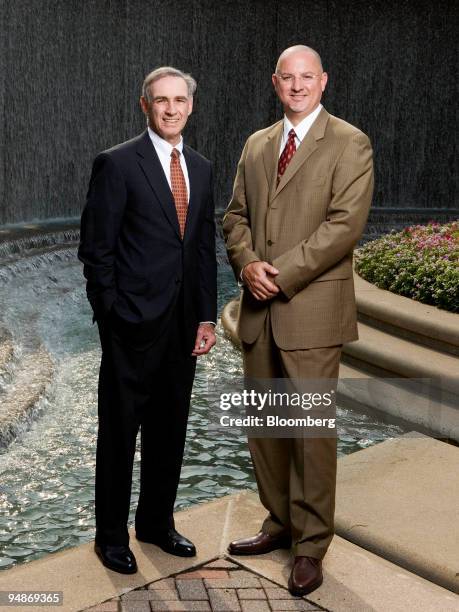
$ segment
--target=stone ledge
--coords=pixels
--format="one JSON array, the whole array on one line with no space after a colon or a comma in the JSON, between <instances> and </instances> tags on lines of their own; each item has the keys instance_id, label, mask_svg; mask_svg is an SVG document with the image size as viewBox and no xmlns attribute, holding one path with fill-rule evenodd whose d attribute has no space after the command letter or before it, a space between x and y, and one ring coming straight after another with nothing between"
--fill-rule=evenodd
<instances>
[{"instance_id":1,"label":"stone ledge","mask_svg":"<svg viewBox=\"0 0 459 612\"><path fill-rule=\"evenodd\" d=\"M418 429L441 438L454 440L459 442L459 412L457 408L457 398L449 397L444 393L438 398L432 397L428 394L421 394L422 386L402 379L396 380L389 378L373 377L369 374L351 365L346 361L340 363L338 387L338 403L344 407L362 410L367 414L374 414L380 419L385 415L389 415L405 421Z\"/></svg>"},{"instance_id":2,"label":"stone ledge","mask_svg":"<svg viewBox=\"0 0 459 612\"><path fill-rule=\"evenodd\" d=\"M371 410L375 408L380 411L406 420L416 426L420 426L430 433L459 441L459 413L458 409L459 395L459 360L452 355L434 350L359 323L360 340L344 345L338 385L338 396L348 403L356 400L361 404ZM226 335L235 345L240 346L240 341L237 334L237 318L240 299L233 299L224 306L221 317L221 322ZM404 377L409 386L409 378L431 380L431 388L426 396L401 387ZM384 393L376 393L371 377L377 385L384 386ZM390 379L399 379L400 385L390 383ZM351 379L366 381L362 384L354 384ZM414 301L403 298L411 307ZM381 382L384 377L388 379L387 384Z\"/></svg>"},{"instance_id":3,"label":"stone ledge","mask_svg":"<svg viewBox=\"0 0 459 612\"><path fill-rule=\"evenodd\" d=\"M44 221L35 221L0 226L0 245L4 243L21 240L33 239L33 237L42 236L46 234L59 233L78 230L80 222L79 216L65 219L57 219Z\"/></svg>"},{"instance_id":4,"label":"stone ledge","mask_svg":"<svg viewBox=\"0 0 459 612\"><path fill-rule=\"evenodd\" d=\"M226 303L222 310L221 319L222 326L226 336L233 342L236 346L241 347L241 342L239 337L237 333L237 322L239 307L239 298L235 298Z\"/></svg>"},{"instance_id":5,"label":"stone ledge","mask_svg":"<svg viewBox=\"0 0 459 612\"><path fill-rule=\"evenodd\" d=\"M386 333L378 329L359 323L359 341L343 345L343 353L358 360L363 364L368 364L392 374L394 378L399 377L431 379L434 386L459 396L459 359L455 356L432 349Z\"/></svg>"},{"instance_id":6,"label":"stone ledge","mask_svg":"<svg viewBox=\"0 0 459 612\"><path fill-rule=\"evenodd\" d=\"M459 315L407 298L379 288L365 280L354 271L354 279L357 307L359 314L365 316L364 322L368 321L371 325L381 323L387 323L393 332L402 335L405 331L414 334L407 339L415 338L420 342L429 345L429 341L435 342L433 348L454 354L459 356ZM237 320L237 298L228 303L225 307L221 317L227 322ZM230 332L232 341L239 340L235 334L235 326L230 325Z\"/></svg>"},{"instance_id":7,"label":"stone ledge","mask_svg":"<svg viewBox=\"0 0 459 612\"><path fill-rule=\"evenodd\" d=\"M357 305L359 316L363 321L375 326L381 326L381 329L400 335L429 346L435 349L459 355L459 315L396 294L379 288L364 279L354 272L354 280Z\"/></svg>"},{"instance_id":8,"label":"stone ledge","mask_svg":"<svg viewBox=\"0 0 459 612\"><path fill-rule=\"evenodd\" d=\"M340 536L381 556L388 560L454 592L459 594L459 577L457 573L457 540L459 520L459 489L456 484L459 471L459 448L413 432L403 436L341 458L338 462L336 531Z\"/></svg>"}]
</instances>

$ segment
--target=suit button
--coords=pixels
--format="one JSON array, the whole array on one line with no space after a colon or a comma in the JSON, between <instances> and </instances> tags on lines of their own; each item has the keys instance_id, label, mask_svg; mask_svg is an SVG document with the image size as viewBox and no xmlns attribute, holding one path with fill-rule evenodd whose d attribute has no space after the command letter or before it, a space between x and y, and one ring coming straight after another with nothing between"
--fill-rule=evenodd
<instances>
[{"instance_id":1,"label":"suit button","mask_svg":"<svg viewBox=\"0 0 459 612\"><path fill-rule=\"evenodd\" d=\"M268 240L267 243L268 246L272 246L273 242L270 240Z\"/></svg>"},{"instance_id":2,"label":"suit button","mask_svg":"<svg viewBox=\"0 0 459 612\"><path fill-rule=\"evenodd\" d=\"M180 278L176 278L175 281L176 284L180 284L181 280Z\"/></svg>"}]
</instances>

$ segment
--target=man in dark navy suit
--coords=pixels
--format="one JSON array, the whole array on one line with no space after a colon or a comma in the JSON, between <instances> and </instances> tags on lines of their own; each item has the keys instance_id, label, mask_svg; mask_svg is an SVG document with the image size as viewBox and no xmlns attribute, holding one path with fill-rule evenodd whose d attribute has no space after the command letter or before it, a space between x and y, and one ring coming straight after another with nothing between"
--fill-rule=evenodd
<instances>
[{"instance_id":1,"label":"man in dark navy suit","mask_svg":"<svg viewBox=\"0 0 459 612\"><path fill-rule=\"evenodd\" d=\"M98 325L102 349L98 402L99 424L96 467L96 527L95 550L106 567L122 573L134 573L137 569L135 558L129 547L128 522L133 464L137 432L141 429L141 463L140 492L135 521L137 539L157 545L169 553L181 556L196 555L194 544L175 530L173 512L183 455L189 406L197 356L207 353L215 343L214 323L216 319L216 270L214 214L211 163L182 142L182 131L191 112L196 84L191 76L173 68L163 67L152 71L145 79L140 102L147 119L147 130L139 136L99 154L95 159L81 225L81 240L78 255L84 266L88 297Z\"/></svg>"}]
</instances>

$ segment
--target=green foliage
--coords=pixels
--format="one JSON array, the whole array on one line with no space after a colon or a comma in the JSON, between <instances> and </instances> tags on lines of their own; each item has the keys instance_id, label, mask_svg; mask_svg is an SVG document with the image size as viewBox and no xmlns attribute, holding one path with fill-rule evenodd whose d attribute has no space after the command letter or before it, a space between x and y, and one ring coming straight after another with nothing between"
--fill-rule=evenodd
<instances>
[{"instance_id":1,"label":"green foliage","mask_svg":"<svg viewBox=\"0 0 459 612\"><path fill-rule=\"evenodd\" d=\"M381 288L453 312L459 312L459 220L443 225L432 222L425 226L419 225L409 227L398 233L393 232L367 244L356 252L356 270L363 278Z\"/></svg>"}]
</instances>

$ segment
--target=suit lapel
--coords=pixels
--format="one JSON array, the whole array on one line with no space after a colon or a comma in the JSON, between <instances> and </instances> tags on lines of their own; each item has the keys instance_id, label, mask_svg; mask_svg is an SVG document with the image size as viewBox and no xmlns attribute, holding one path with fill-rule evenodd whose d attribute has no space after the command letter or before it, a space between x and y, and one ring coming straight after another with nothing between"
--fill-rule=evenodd
<instances>
[{"instance_id":1,"label":"suit lapel","mask_svg":"<svg viewBox=\"0 0 459 612\"><path fill-rule=\"evenodd\" d=\"M271 201L275 198L295 175L309 157L318 147L317 141L323 138L329 114L323 107L322 109L306 135L286 169L277 186L272 193ZM277 175L277 159L275 172L274 185L276 185ZM279 149L276 151L279 153Z\"/></svg>"},{"instance_id":2,"label":"suit lapel","mask_svg":"<svg viewBox=\"0 0 459 612\"><path fill-rule=\"evenodd\" d=\"M180 238L180 231L175 204L172 193L157 154L147 131L145 131L140 140L137 149L137 153L139 157L139 163L167 218Z\"/></svg>"},{"instance_id":3,"label":"suit lapel","mask_svg":"<svg viewBox=\"0 0 459 612\"><path fill-rule=\"evenodd\" d=\"M276 188L277 174L279 151L283 128L283 121L280 121L273 126L272 130L268 133L266 141L263 148L263 160L266 174L269 186L269 197L270 201L273 199Z\"/></svg>"}]
</instances>

